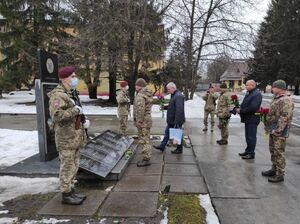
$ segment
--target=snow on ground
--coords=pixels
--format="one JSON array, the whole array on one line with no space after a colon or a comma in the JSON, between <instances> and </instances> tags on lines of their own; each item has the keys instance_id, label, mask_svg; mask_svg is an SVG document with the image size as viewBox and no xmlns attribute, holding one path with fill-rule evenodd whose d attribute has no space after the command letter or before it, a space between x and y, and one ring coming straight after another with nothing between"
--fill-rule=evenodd
<instances>
[{"instance_id":1,"label":"snow on ground","mask_svg":"<svg viewBox=\"0 0 300 224\"><path fill-rule=\"evenodd\" d=\"M46 224L50 224L65 223L70 222L70 220L68 219L60 219L60 220L53 218L48 218L50 219L43 218L43 219L35 221L36 220L26 220L21 224L39 224L41 223Z\"/></svg>"},{"instance_id":2,"label":"snow on ground","mask_svg":"<svg viewBox=\"0 0 300 224\"><path fill-rule=\"evenodd\" d=\"M0 160L0 167L6 166L10 166L16 163L37 153L38 153L38 136L37 131L21 131L6 129L0 129L0 153L1 151Z\"/></svg>"},{"instance_id":3,"label":"snow on ground","mask_svg":"<svg viewBox=\"0 0 300 224\"><path fill-rule=\"evenodd\" d=\"M19 196L27 194L31 194L46 193L56 191L58 190L59 183L59 179L54 177L50 178L25 178L9 176L0 176L0 188L1 192L0 197L0 204L8 200L10 200Z\"/></svg>"},{"instance_id":4,"label":"snow on ground","mask_svg":"<svg viewBox=\"0 0 300 224\"><path fill-rule=\"evenodd\" d=\"M4 217L6 218L0 218L0 224L13 224L17 223L18 218L8 218Z\"/></svg>"},{"instance_id":5,"label":"snow on ground","mask_svg":"<svg viewBox=\"0 0 300 224\"><path fill-rule=\"evenodd\" d=\"M206 215L206 223L209 224L220 224L219 220L212 205L211 200L209 194L201 195L201 194L198 196L200 201L200 205L204 208L207 214Z\"/></svg>"}]
</instances>

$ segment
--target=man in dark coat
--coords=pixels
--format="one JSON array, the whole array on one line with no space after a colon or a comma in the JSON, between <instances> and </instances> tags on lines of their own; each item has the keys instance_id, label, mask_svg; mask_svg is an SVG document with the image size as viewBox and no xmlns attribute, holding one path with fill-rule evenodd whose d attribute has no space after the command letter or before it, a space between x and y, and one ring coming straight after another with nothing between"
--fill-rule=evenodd
<instances>
[{"instance_id":1,"label":"man in dark coat","mask_svg":"<svg viewBox=\"0 0 300 224\"><path fill-rule=\"evenodd\" d=\"M262 100L262 96L258 89L256 87L256 82L253 80L249 80L246 82L246 86L247 92L240 107L237 111L240 115L242 124L243 123L245 123L245 134L247 146L245 150L245 152L239 153L242 159L254 159L255 157L255 150L257 138L257 127L260 121L260 116L255 114L259 109L261 105Z\"/></svg>"},{"instance_id":2,"label":"man in dark coat","mask_svg":"<svg viewBox=\"0 0 300 224\"><path fill-rule=\"evenodd\" d=\"M165 130L165 133L164 138L159 146L153 146L157 149L161 151L164 151L167 144L169 140L169 129L172 128L181 128L185 121L184 104L184 97L181 92L177 89L176 85L172 82L169 82L167 86L168 93L172 94L171 95L171 98L169 103L167 107L167 126ZM183 141L181 141L181 145L177 145L177 148L171 152L175 154L181 154L183 149Z\"/></svg>"}]
</instances>

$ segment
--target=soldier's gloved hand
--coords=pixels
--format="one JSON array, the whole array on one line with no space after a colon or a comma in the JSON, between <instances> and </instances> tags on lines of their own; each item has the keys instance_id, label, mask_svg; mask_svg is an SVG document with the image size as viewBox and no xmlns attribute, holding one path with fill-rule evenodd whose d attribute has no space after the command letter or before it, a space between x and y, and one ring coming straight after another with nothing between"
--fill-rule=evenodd
<instances>
[{"instance_id":1,"label":"soldier's gloved hand","mask_svg":"<svg viewBox=\"0 0 300 224\"><path fill-rule=\"evenodd\" d=\"M74 109L77 110L79 115L82 115L83 113L83 108L77 105L76 106L75 104Z\"/></svg>"},{"instance_id":2,"label":"soldier's gloved hand","mask_svg":"<svg viewBox=\"0 0 300 224\"><path fill-rule=\"evenodd\" d=\"M88 120L86 119L84 124L83 125L85 129L88 129L90 126L90 120Z\"/></svg>"}]
</instances>

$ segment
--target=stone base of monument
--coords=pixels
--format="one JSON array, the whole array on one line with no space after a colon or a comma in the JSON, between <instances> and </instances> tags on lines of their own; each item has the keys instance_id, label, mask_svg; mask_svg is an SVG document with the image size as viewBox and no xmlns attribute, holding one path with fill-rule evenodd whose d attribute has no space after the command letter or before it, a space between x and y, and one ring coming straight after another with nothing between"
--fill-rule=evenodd
<instances>
[{"instance_id":1,"label":"stone base of monument","mask_svg":"<svg viewBox=\"0 0 300 224\"><path fill-rule=\"evenodd\" d=\"M99 152L97 158L97 154L89 157L91 157L90 161L95 163L95 161L98 162L105 171L103 176L101 176L103 173L101 169L94 173L86 169L80 168L76 179L83 179L87 180L91 179L106 180L119 180L122 176L126 168L132 159L135 152L137 148L137 144L133 143L133 139L121 137L117 134L113 132L109 131L105 131L100 135L91 140L86 146L93 150ZM24 176L37 177L58 177L59 173L59 162L58 158L45 162L41 162L39 154L36 154L12 166L0 169L0 175ZM109 159L111 153L117 159L113 160L110 160L109 163L105 162L103 164L108 164L110 167L103 166L102 163L108 156ZM82 149L86 151L81 155L81 158L85 157L85 162L87 157L91 151L84 149ZM130 156L124 154L124 152L129 149L134 153ZM107 156L103 161L100 157L105 153ZM114 146L113 141L116 141ZM101 143L103 142L105 147Z\"/></svg>"}]
</instances>

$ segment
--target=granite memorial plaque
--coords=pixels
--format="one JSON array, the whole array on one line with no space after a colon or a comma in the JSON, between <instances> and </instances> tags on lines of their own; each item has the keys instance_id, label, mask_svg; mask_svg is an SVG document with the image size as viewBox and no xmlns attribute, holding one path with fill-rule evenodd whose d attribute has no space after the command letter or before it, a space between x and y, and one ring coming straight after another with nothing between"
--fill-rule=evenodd
<instances>
[{"instance_id":1,"label":"granite memorial plaque","mask_svg":"<svg viewBox=\"0 0 300 224\"><path fill-rule=\"evenodd\" d=\"M95 174L105 178L110 172L122 157L127 149L130 147L133 142L133 138L125 137L111 131L107 130L98 136L89 141L86 145L84 149L81 150L80 168L91 172Z\"/></svg>"},{"instance_id":2,"label":"granite memorial plaque","mask_svg":"<svg viewBox=\"0 0 300 224\"><path fill-rule=\"evenodd\" d=\"M40 161L48 161L54 159L58 154L56 148L54 135L54 131L51 127L52 121L49 114L49 99L47 94L57 86L58 82L58 74L57 55L46 52L38 49L39 69L40 79L37 79L35 85L35 89L37 116L38 135L39 147Z\"/></svg>"}]
</instances>

